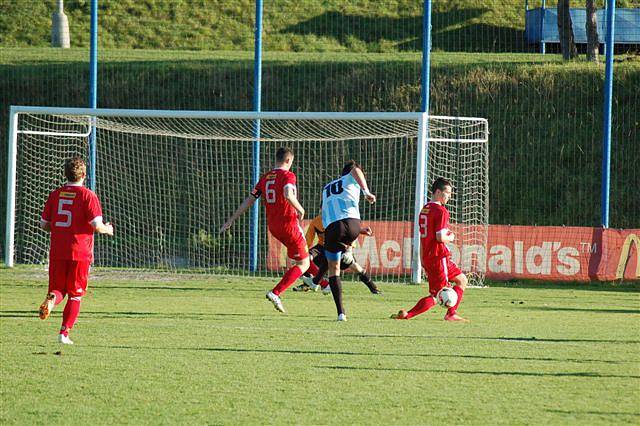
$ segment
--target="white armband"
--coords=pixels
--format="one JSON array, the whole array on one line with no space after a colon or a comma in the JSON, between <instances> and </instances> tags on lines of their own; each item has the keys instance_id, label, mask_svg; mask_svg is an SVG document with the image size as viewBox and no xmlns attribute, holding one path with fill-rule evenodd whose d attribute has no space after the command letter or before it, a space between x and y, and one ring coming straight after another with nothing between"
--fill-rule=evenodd
<instances>
[{"instance_id":1,"label":"white armband","mask_svg":"<svg viewBox=\"0 0 640 426\"><path fill-rule=\"evenodd\" d=\"M96 217L90 221L90 223L93 227L95 229L104 222L102 216L98 216Z\"/></svg>"},{"instance_id":2,"label":"white armband","mask_svg":"<svg viewBox=\"0 0 640 426\"><path fill-rule=\"evenodd\" d=\"M449 234L449 229L445 228L444 228L439 231L436 232L436 235L441 235L439 236L443 237Z\"/></svg>"},{"instance_id":3,"label":"white armband","mask_svg":"<svg viewBox=\"0 0 640 426\"><path fill-rule=\"evenodd\" d=\"M370 196L372 195L370 191L369 190L365 190L363 189L362 191L365 196Z\"/></svg>"}]
</instances>

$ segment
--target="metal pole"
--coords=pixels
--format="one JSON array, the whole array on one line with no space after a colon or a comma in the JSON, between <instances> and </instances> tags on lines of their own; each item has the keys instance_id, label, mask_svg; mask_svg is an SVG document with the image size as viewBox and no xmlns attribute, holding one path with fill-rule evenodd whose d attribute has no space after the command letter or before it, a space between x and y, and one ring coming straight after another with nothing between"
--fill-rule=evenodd
<instances>
[{"instance_id":1,"label":"metal pole","mask_svg":"<svg viewBox=\"0 0 640 426\"><path fill-rule=\"evenodd\" d=\"M412 268L412 282L418 285L421 281L420 235L421 232L420 227L419 216L424 204L425 196L425 180L420 177L426 175L426 149L428 145L427 137L428 131L428 113L423 113L419 119L418 124L418 133L416 163L416 176L415 193L413 231L412 258L411 262Z\"/></svg>"},{"instance_id":2,"label":"metal pole","mask_svg":"<svg viewBox=\"0 0 640 426\"><path fill-rule=\"evenodd\" d=\"M607 7L607 1L604 2L603 11L605 16L605 20L604 24L605 28L604 29L606 34L606 25ZM606 35L605 37L605 43L603 43L603 55L607 56L606 55Z\"/></svg>"},{"instance_id":3,"label":"metal pole","mask_svg":"<svg viewBox=\"0 0 640 426\"><path fill-rule=\"evenodd\" d=\"M5 265L8 267L14 267L14 259L15 241L14 237L15 229L16 184L17 152L18 113L15 111L13 106L11 106L9 116L10 116L9 127L8 154L7 187L6 220L5 237Z\"/></svg>"},{"instance_id":4,"label":"metal pole","mask_svg":"<svg viewBox=\"0 0 640 426\"><path fill-rule=\"evenodd\" d=\"M541 10L540 21L540 43L541 53L544 55L546 52L546 44L544 41L544 19L546 8L546 0L542 0Z\"/></svg>"},{"instance_id":5,"label":"metal pole","mask_svg":"<svg viewBox=\"0 0 640 426\"><path fill-rule=\"evenodd\" d=\"M90 93L89 102L90 108L97 108L97 69L98 29L98 0L91 0L91 7L90 52ZM89 171L88 176L90 190L95 191L96 187L96 129L93 125L89 143Z\"/></svg>"},{"instance_id":6,"label":"metal pole","mask_svg":"<svg viewBox=\"0 0 640 426\"><path fill-rule=\"evenodd\" d=\"M424 3L423 20L422 61L422 87L421 112L429 112L430 94L430 59L431 37L431 0L425 0Z\"/></svg>"},{"instance_id":7,"label":"metal pole","mask_svg":"<svg viewBox=\"0 0 640 426\"><path fill-rule=\"evenodd\" d=\"M425 200L426 193L425 189L427 185L429 146L429 119L430 97L430 61L431 39L431 17L432 7L431 0L424 0L423 9L422 72L422 85L421 112L424 113L419 121L418 146L417 159L415 204L414 221L414 226L412 262L412 282L417 283L421 283L420 244L420 235L418 219Z\"/></svg>"},{"instance_id":8,"label":"metal pole","mask_svg":"<svg viewBox=\"0 0 640 426\"><path fill-rule=\"evenodd\" d=\"M613 64L614 48L615 0L608 0L608 4L606 16L607 29L606 34L606 65L605 70L604 101L603 147L602 170L601 199L601 221L604 228L609 228L609 201L610 179L611 128L612 118L611 114L613 91Z\"/></svg>"},{"instance_id":9,"label":"metal pole","mask_svg":"<svg viewBox=\"0 0 640 426\"><path fill-rule=\"evenodd\" d=\"M261 88L262 66L262 35L263 5L262 0L256 0L254 47L254 80L253 109L257 112L261 112ZM259 229L259 203L255 203L252 209L250 229L250 271L254 272L258 269ZM255 138L253 145L253 164L252 181L255 186L260 177L260 121L258 118L255 122L254 134Z\"/></svg>"}]
</instances>

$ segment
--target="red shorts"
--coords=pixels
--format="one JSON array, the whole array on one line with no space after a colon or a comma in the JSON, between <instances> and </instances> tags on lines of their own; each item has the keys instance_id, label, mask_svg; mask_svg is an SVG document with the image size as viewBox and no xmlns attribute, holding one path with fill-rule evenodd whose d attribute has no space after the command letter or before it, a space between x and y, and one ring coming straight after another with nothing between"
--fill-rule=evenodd
<instances>
[{"instance_id":1,"label":"red shorts","mask_svg":"<svg viewBox=\"0 0 640 426\"><path fill-rule=\"evenodd\" d=\"M423 259L422 263L426 273L429 284L429 292L434 298L441 289L449 285L449 282L462 273L458 266L453 262L451 261L450 257L446 257L435 260L431 259L427 262Z\"/></svg>"},{"instance_id":2,"label":"red shorts","mask_svg":"<svg viewBox=\"0 0 640 426\"><path fill-rule=\"evenodd\" d=\"M91 261L55 260L51 260L49 266L49 292L55 290L60 291L63 295L67 294L71 297L82 297L86 292Z\"/></svg>"},{"instance_id":3,"label":"red shorts","mask_svg":"<svg viewBox=\"0 0 640 426\"><path fill-rule=\"evenodd\" d=\"M287 256L291 259L298 261L306 258L309 256L308 249L302 228L300 226L298 222L290 224L284 225L273 229L269 229L273 236L283 244L287 249Z\"/></svg>"}]
</instances>

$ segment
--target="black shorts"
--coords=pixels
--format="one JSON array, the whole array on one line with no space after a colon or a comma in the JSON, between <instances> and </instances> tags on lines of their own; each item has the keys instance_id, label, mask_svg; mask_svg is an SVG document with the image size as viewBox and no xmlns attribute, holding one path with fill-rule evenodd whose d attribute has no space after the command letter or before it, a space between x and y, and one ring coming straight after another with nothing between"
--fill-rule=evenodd
<instances>
[{"instance_id":1,"label":"black shorts","mask_svg":"<svg viewBox=\"0 0 640 426\"><path fill-rule=\"evenodd\" d=\"M356 240L360 233L360 219L348 218L331 223L325 230L325 242L324 246L327 251L334 253L343 252Z\"/></svg>"},{"instance_id":2,"label":"black shorts","mask_svg":"<svg viewBox=\"0 0 640 426\"><path fill-rule=\"evenodd\" d=\"M313 257L313 261L318 268L322 270L322 269L327 270L328 268L328 263L326 257L324 253L324 248L322 245L318 244L309 249L309 254ZM341 259L340 268L341 270L345 270L349 268L354 262L345 262L344 259Z\"/></svg>"}]
</instances>

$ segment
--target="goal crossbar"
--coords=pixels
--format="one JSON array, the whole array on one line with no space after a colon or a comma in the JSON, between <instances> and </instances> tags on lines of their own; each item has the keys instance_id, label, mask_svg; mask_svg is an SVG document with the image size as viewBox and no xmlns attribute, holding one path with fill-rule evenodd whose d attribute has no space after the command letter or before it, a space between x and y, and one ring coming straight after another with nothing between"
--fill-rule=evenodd
<instances>
[{"instance_id":1,"label":"goal crossbar","mask_svg":"<svg viewBox=\"0 0 640 426\"><path fill-rule=\"evenodd\" d=\"M102 117L175 118L210 119L245 119L284 120L288 119L303 120L381 120L385 121L402 120L418 120L424 117L428 119L455 119L461 121L487 122L486 118L466 117L458 117L431 115L420 112L274 112L227 111L179 110L126 109L90 108L55 107L25 106L10 106L10 115L24 113L60 115L98 116Z\"/></svg>"}]
</instances>

